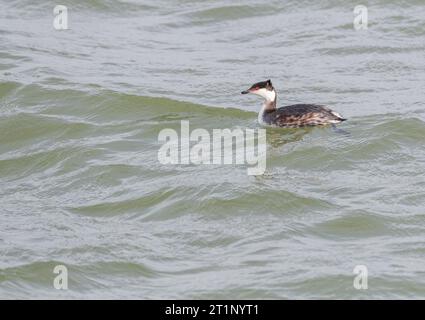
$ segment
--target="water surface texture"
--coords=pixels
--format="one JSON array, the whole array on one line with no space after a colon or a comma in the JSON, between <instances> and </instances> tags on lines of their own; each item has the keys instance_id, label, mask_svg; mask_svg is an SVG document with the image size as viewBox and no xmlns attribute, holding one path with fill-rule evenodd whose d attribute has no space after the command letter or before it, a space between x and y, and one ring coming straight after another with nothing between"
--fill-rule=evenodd
<instances>
[{"instance_id":1,"label":"water surface texture","mask_svg":"<svg viewBox=\"0 0 425 320\"><path fill-rule=\"evenodd\" d=\"M425 4L423 0L399 1L258 1L143 1L95 0L57 1L0 0L0 299L31 298L65 299L86 298L131 298L310 299L425 298ZM271 78L278 92L278 105L305 102L327 104L350 120L339 126L351 134L347 135L323 127L309 130L267 130L267 170L263 176L248 176L244 165L161 165L158 160L158 133L165 128L179 129L181 120L189 120L191 128L219 129L255 128L260 99L239 94L252 83ZM369 8L369 29L356 31L353 27L353 8L360 3ZM53 9L56 4L67 5L69 30L56 31L53 27ZM53 285L55 265L66 265L69 276L68 290L56 290ZM355 290L353 269L359 264L368 267L368 290Z\"/></svg>"}]
</instances>

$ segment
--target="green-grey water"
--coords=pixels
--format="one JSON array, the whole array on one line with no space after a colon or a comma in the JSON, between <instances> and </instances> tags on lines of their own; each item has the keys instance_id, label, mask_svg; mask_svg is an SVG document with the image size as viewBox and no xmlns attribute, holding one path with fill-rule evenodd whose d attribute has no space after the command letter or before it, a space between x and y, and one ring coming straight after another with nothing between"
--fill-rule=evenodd
<instances>
[{"instance_id":1,"label":"green-grey water","mask_svg":"<svg viewBox=\"0 0 425 320\"><path fill-rule=\"evenodd\" d=\"M226 1L120 1L116 0L62 1L69 9L69 30L56 31L52 26L54 1L43 1L35 5L30 0L0 0L0 239L0 299L34 298L63 299L88 298L287 299L340 299L425 298L425 118L424 99L425 77L425 3L421 1L365 1L369 11L369 29L356 31L353 27L355 1L244 1L236 5ZM252 83L272 78L280 105L304 102L327 104L350 120L338 126L350 134L342 134L326 127L303 130L267 129L267 169L263 176L248 176L245 165L162 165L158 160L158 133L165 128L179 129L181 120L189 120L191 128L219 129L256 128L260 100L239 94ZM58 265L66 265L69 275L68 290L55 290L53 269ZM368 290L355 290L353 268L362 264L368 269Z\"/></svg>"}]
</instances>

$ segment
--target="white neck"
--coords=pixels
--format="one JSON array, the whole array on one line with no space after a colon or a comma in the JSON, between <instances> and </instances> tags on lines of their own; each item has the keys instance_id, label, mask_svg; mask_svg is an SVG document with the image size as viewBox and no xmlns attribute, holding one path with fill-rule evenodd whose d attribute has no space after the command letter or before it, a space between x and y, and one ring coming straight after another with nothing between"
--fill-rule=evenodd
<instances>
[{"instance_id":1,"label":"white neck","mask_svg":"<svg viewBox=\"0 0 425 320\"><path fill-rule=\"evenodd\" d=\"M258 121L260 124L264 124L263 117L264 119L264 113L267 111L272 111L276 109L276 105L277 95L275 90L270 91L264 88L262 88L255 91L252 91L252 93L260 96L264 98L265 100L263 103L262 107L258 115Z\"/></svg>"},{"instance_id":2,"label":"white neck","mask_svg":"<svg viewBox=\"0 0 425 320\"><path fill-rule=\"evenodd\" d=\"M262 107L259 113L258 114L258 123L260 124L264 124L264 119L263 121L265 110L266 112L266 105L265 102L262 106Z\"/></svg>"}]
</instances>

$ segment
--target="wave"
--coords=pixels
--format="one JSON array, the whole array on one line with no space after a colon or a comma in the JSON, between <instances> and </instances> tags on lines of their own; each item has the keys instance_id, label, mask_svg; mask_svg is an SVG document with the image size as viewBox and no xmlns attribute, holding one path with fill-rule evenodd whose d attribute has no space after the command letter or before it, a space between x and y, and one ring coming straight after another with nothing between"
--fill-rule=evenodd
<instances>
[{"instance_id":1,"label":"wave","mask_svg":"<svg viewBox=\"0 0 425 320\"><path fill-rule=\"evenodd\" d=\"M70 12L89 11L93 13L102 13L102 12L110 14L121 15L124 13L135 13L143 11L149 11L157 9L158 7L153 5L152 2L141 3L140 1L108 0L75 0L71 2L73 3L65 4ZM30 14L33 14L41 12L50 13L57 3L47 2L34 4L34 2L29 0L12 0L7 3L8 10Z\"/></svg>"}]
</instances>

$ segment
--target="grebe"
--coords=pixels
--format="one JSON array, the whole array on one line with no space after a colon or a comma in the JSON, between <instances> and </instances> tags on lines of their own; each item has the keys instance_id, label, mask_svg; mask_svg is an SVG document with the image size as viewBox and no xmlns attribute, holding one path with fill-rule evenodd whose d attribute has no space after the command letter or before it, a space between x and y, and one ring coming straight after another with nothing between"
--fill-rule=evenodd
<instances>
[{"instance_id":1,"label":"grebe","mask_svg":"<svg viewBox=\"0 0 425 320\"><path fill-rule=\"evenodd\" d=\"M269 80L253 84L248 90L240 92L244 94L252 93L260 96L265 99L261 110L258 116L258 120L260 124L289 128L295 128L309 126L336 124L346 120L341 115L322 105L310 104L298 104L277 108L276 105L277 95L270 79Z\"/></svg>"}]
</instances>

